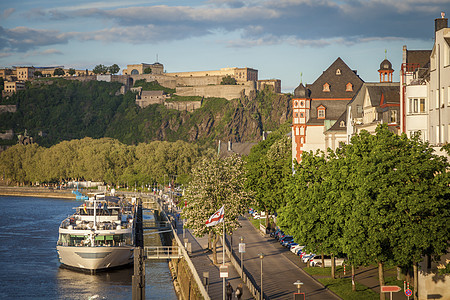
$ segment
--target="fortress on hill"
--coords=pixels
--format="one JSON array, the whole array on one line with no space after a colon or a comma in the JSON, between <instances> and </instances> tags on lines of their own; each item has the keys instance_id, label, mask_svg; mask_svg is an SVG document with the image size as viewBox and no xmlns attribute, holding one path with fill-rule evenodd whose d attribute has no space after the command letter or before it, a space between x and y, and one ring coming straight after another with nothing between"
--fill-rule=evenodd
<instances>
[{"instance_id":1,"label":"fortress on hill","mask_svg":"<svg viewBox=\"0 0 450 300\"><path fill-rule=\"evenodd\" d=\"M63 77L67 79L86 81L92 80L121 82L123 86L121 92L131 90L136 93L136 103L142 107L157 103L165 105L169 108L191 111L201 106L201 101L181 102L174 103L170 101L170 96L162 92L148 91L133 88L135 81L144 79L148 82L156 81L162 86L176 90L175 95L182 96L218 97L230 100L238 98L243 94L248 96L253 91L261 90L268 86L276 93L281 93L281 80L277 79L258 80L258 70L246 67L242 68L234 67L222 68L218 70L183 72L166 73L163 64L157 62L152 64L143 63L127 65L122 71L122 75L104 74L99 75L87 70L78 70L72 75L68 74L70 69L66 69L62 66L54 67L16 67L12 69L0 69L0 75L5 81L4 97L25 88L24 82L35 78L34 72L39 70L44 77ZM222 84L224 77L232 77L237 84ZM55 76L54 72L56 68L63 69L64 75Z\"/></svg>"}]
</instances>

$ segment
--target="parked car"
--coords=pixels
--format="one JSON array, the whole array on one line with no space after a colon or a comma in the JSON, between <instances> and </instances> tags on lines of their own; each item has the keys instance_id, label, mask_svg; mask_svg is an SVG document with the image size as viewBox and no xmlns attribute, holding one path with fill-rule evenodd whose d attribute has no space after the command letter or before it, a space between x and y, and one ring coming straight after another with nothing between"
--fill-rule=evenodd
<instances>
[{"instance_id":1,"label":"parked car","mask_svg":"<svg viewBox=\"0 0 450 300\"><path fill-rule=\"evenodd\" d=\"M297 254L298 250L302 250L305 246L299 245L297 244L296 246L292 247L291 247L290 251L296 254Z\"/></svg>"},{"instance_id":2,"label":"parked car","mask_svg":"<svg viewBox=\"0 0 450 300\"><path fill-rule=\"evenodd\" d=\"M298 244L293 240L286 243L286 241L284 245L284 246L289 249L290 249L293 244L297 245Z\"/></svg>"},{"instance_id":3,"label":"parked car","mask_svg":"<svg viewBox=\"0 0 450 300\"><path fill-rule=\"evenodd\" d=\"M277 234L279 234L277 233L281 231L281 229L276 229L276 230L270 233L271 238L272 237L276 237Z\"/></svg>"},{"instance_id":4,"label":"parked car","mask_svg":"<svg viewBox=\"0 0 450 300\"><path fill-rule=\"evenodd\" d=\"M309 260L310 265L313 266L322 266L322 256L320 255L318 255ZM325 255L324 258L325 267L331 267L331 256L329 256ZM342 266L345 260L344 258L339 258L335 257L335 265L338 266Z\"/></svg>"},{"instance_id":5,"label":"parked car","mask_svg":"<svg viewBox=\"0 0 450 300\"><path fill-rule=\"evenodd\" d=\"M307 254L306 252L303 252L303 256L302 254L301 258L304 263L308 263L309 260L314 258L315 256L315 254L311 253Z\"/></svg>"},{"instance_id":6,"label":"parked car","mask_svg":"<svg viewBox=\"0 0 450 300\"><path fill-rule=\"evenodd\" d=\"M281 239L280 238L280 243L281 245L286 247L288 243L294 240L293 236L287 235L285 236Z\"/></svg>"}]
</instances>

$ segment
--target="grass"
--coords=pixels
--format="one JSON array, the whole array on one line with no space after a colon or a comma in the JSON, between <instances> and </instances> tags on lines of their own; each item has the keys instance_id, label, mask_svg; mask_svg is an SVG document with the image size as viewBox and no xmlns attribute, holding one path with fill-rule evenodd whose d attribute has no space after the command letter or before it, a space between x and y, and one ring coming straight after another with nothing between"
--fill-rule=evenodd
<instances>
[{"instance_id":1,"label":"grass","mask_svg":"<svg viewBox=\"0 0 450 300\"><path fill-rule=\"evenodd\" d=\"M311 275L318 275L331 276L331 268L329 267L324 268L320 267L309 267L302 269L306 272ZM340 273L343 275L343 266L337 266L336 269L335 273L337 277ZM348 274L348 269L347 271L347 276Z\"/></svg>"},{"instance_id":2,"label":"grass","mask_svg":"<svg viewBox=\"0 0 450 300\"><path fill-rule=\"evenodd\" d=\"M356 291L352 291L352 287L351 278L330 279L332 278L319 278L318 281L320 281L324 286L332 291L340 297L345 300L356 300L363 299L367 300L374 299L374 300L379 299L379 294L376 293L369 288L357 282L355 282L356 287Z\"/></svg>"}]
</instances>

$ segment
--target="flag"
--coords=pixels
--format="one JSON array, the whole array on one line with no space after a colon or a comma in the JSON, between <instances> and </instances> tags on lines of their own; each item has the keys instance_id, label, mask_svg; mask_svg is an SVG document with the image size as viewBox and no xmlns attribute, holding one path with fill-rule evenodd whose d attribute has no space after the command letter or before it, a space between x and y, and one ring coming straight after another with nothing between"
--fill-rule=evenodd
<instances>
[{"instance_id":1,"label":"flag","mask_svg":"<svg viewBox=\"0 0 450 300\"><path fill-rule=\"evenodd\" d=\"M86 214L87 214L86 203L84 203L83 209L85 213Z\"/></svg>"},{"instance_id":2,"label":"flag","mask_svg":"<svg viewBox=\"0 0 450 300\"><path fill-rule=\"evenodd\" d=\"M219 210L212 215L205 223L207 227L216 225L217 224L223 221L224 217L224 206L222 206Z\"/></svg>"}]
</instances>

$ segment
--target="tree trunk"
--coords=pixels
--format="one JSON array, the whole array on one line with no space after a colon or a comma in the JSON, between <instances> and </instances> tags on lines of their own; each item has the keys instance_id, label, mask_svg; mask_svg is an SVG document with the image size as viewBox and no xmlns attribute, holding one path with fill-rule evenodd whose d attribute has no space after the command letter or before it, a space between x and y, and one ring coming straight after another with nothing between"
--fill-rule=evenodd
<instances>
[{"instance_id":1,"label":"tree trunk","mask_svg":"<svg viewBox=\"0 0 450 300\"><path fill-rule=\"evenodd\" d=\"M414 285L414 293L413 291L414 300L417 300L418 298L418 265L417 263L413 263L413 267Z\"/></svg>"},{"instance_id":2,"label":"tree trunk","mask_svg":"<svg viewBox=\"0 0 450 300\"><path fill-rule=\"evenodd\" d=\"M322 266L320 267L325 268L325 263L324 254L322 251Z\"/></svg>"},{"instance_id":3,"label":"tree trunk","mask_svg":"<svg viewBox=\"0 0 450 300\"><path fill-rule=\"evenodd\" d=\"M396 267L397 273L397 280L402 280L401 268L398 266Z\"/></svg>"},{"instance_id":4,"label":"tree trunk","mask_svg":"<svg viewBox=\"0 0 450 300\"><path fill-rule=\"evenodd\" d=\"M269 212L265 211L266 220L265 224L266 228L266 233L267 231L267 230L269 227L269 218L268 213Z\"/></svg>"},{"instance_id":5,"label":"tree trunk","mask_svg":"<svg viewBox=\"0 0 450 300\"><path fill-rule=\"evenodd\" d=\"M334 279L335 279L335 257L333 253L331 255L331 278Z\"/></svg>"},{"instance_id":6,"label":"tree trunk","mask_svg":"<svg viewBox=\"0 0 450 300\"><path fill-rule=\"evenodd\" d=\"M384 286L384 277L383 262L378 262L378 273L379 277L380 293L380 300L385 300L385 293L381 293L381 286Z\"/></svg>"},{"instance_id":7,"label":"tree trunk","mask_svg":"<svg viewBox=\"0 0 450 300\"><path fill-rule=\"evenodd\" d=\"M208 247L207 245L208 249L207 247L208 250L212 249L212 232L209 232L208 235Z\"/></svg>"},{"instance_id":8,"label":"tree trunk","mask_svg":"<svg viewBox=\"0 0 450 300\"><path fill-rule=\"evenodd\" d=\"M356 291L355 278L355 267L353 263L351 267L352 271L351 269L352 273L352 291Z\"/></svg>"}]
</instances>

